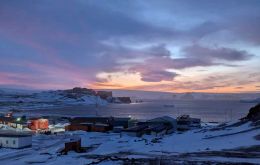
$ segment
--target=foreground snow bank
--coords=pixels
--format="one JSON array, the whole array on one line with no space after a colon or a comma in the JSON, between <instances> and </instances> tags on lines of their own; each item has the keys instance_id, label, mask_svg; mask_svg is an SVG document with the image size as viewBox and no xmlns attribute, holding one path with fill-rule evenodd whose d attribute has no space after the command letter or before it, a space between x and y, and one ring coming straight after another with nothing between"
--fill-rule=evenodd
<instances>
[{"instance_id":1,"label":"foreground snow bank","mask_svg":"<svg viewBox=\"0 0 260 165\"><path fill-rule=\"evenodd\" d=\"M254 145L258 145L260 143L254 137L260 134L260 127L253 130L249 122L238 127L234 127L222 130L214 131L210 131L210 129L202 131L198 130L194 130L181 133L176 133L162 137L160 138L148 135L144 136L141 138L130 137L126 135L121 136L118 134L113 133L107 134L102 133L86 132L74 132L74 134L80 135L82 139L82 144L87 147L95 145L100 146L88 154L106 155L104 154L113 154L121 152L129 152L133 153L154 154L177 153L197 152L206 151L220 151L226 149L231 149L241 147L246 147ZM215 137L213 138L207 138L209 137ZM231 135L229 134L234 133ZM222 135L219 137L217 136Z\"/></svg>"},{"instance_id":2,"label":"foreground snow bank","mask_svg":"<svg viewBox=\"0 0 260 165\"><path fill-rule=\"evenodd\" d=\"M255 163L260 157L250 157L245 150L244 152L247 157L225 157L213 156L207 153L231 151L238 152L237 148L254 146L259 145L259 141L254 137L260 134L260 127L251 126L249 122L235 127L228 127L221 129L215 129L212 131L217 126L213 126L189 131L183 133L179 132L161 137L146 135L141 138L127 136L114 133L103 133L79 131L71 132L67 132L61 135L41 135L33 136L33 147L22 150L0 149L0 162L4 164L14 165L33 164L41 163L54 165L55 164L88 164L94 162L100 162L97 164L110 164L119 163L126 159L130 160L135 159L149 159L163 156L168 157L172 156L177 161L185 161L181 155L191 153L189 160L199 161L228 162L246 162ZM64 147L66 141L75 136L80 136L81 138L82 146L87 148L87 153L81 153L69 152L68 155L59 155L57 152ZM117 160L112 162L111 159L103 159L109 157Z\"/></svg>"}]
</instances>

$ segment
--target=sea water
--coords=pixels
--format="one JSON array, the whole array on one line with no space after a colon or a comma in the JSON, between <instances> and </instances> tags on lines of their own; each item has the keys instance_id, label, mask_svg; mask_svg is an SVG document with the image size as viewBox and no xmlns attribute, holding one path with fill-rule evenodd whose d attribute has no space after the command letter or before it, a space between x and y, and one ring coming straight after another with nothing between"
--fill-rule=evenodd
<instances>
[{"instance_id":1,"label":"sea water","mask_svg":"<svg viewBox=\"0 0 260 165\"><path fill-rule=\"evenodd\" d=\"M243 117L247 114L249 110L252 106L256 105L256 103L244 103L239 101L229 100L148 100L142 103L122 104L109 104L106 106L98 106L100 107L79 105L71 106L67 106L60 108L51 108L33 111L34 112L30 111L30 114L37 113L43 115L48 115L71 116L107 116L126 117L130 117L138 119L149 119L161 116L168 116L175 117L186 114L192 117L201 118L202 121L209 122L223 122L234 121ZM170 106L164 106L166 105L172 105Z\"/></svg>"}]
</instances>

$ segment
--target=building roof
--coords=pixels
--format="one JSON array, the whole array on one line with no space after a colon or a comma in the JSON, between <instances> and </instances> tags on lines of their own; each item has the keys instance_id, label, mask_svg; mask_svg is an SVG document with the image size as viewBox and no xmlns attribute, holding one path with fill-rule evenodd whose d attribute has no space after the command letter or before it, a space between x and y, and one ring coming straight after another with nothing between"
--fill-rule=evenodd
<instances>
[{"instance_id":1,"label":"building roof","mask_svg":"<svg viewBox=\"0 0 260 165\"><path fill-rule=\"evenodd\" d=\"M32 121L39 120L48 121L48 119L44 118L31 118L28 120Z\"/></svg>"},{"instance_id":2,"label":"building roof","mask_svg":"<svg viewBox=\"0 0 260 165\"><path fill-rule=\"evenodd\" d=\"M126 132L137 132L142 131L148 127L147 125L141 125L139 126L130 127L130 128L123 130Z\"/></svg>"},{"instance_id":3,"label":"building roof","mask_svg":"<svg viewBox=\"0 0 260 165\"><path fill-rule=\"evenodd\" d=\"M0 119L0 121L8 122L12 123L21 124L26 124L27 122L27 120L25 120L20 117L15 118L13 117L5 117L1 116Z\"/></svg>"},{"instance_id":4,"label":"building roof","mask_svg":"<svg viewBox=\"0 0 260 165\"><path fill-rule=\"evenodd\" d=\"M13 122L15 119L12 117L8 117L0 116L0 121L11 122Z\"/></svg>"},{"instance_id":5,"label":"building roof","mask_svg":"<svg viewBox=\"0 0 260 165\"><path fill-rule=\"evenodd\" d=\"M169 123L176 122L176 119L173 118L168 116L161 116L163 117L158 117L147 121L148 123L151 122L156 122Z\"/></svg>"},{"instance_id":6,"label":"building roof","mask_svg":"<svg viewBox=\"0 0 260 165\"><path fill-rule=\"evenodd\" d=\"M98 123L96 122L101 123L108 123L114 118L108 117L77 117L73 118L69 121L72 123Z\"/></svg>"},{"instance_id":7,"label":"building roof","mask_svg":"<svg viewBox=\"0 0 260 165\"><path fill-rule=\"evenodd\" d=\"M0 131L0 137L28 137L33 136L31 134L27 133L18 132L12 131Z\"/></svg>"},{"instance_id":8,"label":"building roof","mask_svg":"<svg viewBox=\"0 0 260 165\"><path fill-rule=\"evenodd\" d=\"M93 124L93 126L97 126L108 127L110 125L101 123L95 123L97 124Z\"/></svg>"},{"instance_id":9,"label":"building roof","mask_svg":"<svg viewBox=\"0 0 260 165\"><path fill-rule=\"evenodd\" d=\"M115 122L122 121L128 121L132 118L128 117L115 117L114 120Z\"/></svg>"}]
</instances>

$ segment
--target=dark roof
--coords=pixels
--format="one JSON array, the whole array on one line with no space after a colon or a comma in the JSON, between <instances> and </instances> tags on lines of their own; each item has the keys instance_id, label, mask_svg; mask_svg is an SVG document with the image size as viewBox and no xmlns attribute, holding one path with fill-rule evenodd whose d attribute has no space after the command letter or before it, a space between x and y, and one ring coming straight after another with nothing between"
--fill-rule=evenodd
<instances>
[{"instance_id":1,"label":"dark roof","mask_svg":"<svg viewBox=\"0 0 260 165\"><path fill-rule=\"evenodd\" d=\"M5 117L1 116L0 119L0 121L13 122L15 119L11 117Z\"/></svg>"},{"instance_id":2,"label":"dark roof","mask_svg":"<svg viewBox=\"0 0 260 165\"><path fill-rule=\"evenodd\" d=\"M171 123L176 121L177 120L173 118L168 116L161 116L163 117L159 117L152 119L151 119L147 121L148 123L151 122L158 122L167 123Z\"/></svg>"},{"instance_id":3,"label":"dark roof","mask_svg":"<svg viewBox=\"0 0 260 165\"><path fill-rule=\"evenodd\" d=\"M11 131L0 131L0 137L26 137L33 136L31 134L27 133L23 133Z\"/></svg>"},{"instance_id":4,"label":"dark roof","mask_svg":"<svg viewBox=\"0 0 260 165\"><path fill-rule=\"evenodd\" d=\"M128 121L132 118L126 117L124 117L120 118L122 117L118 118L120 117L116 117L115 116L114 121Z\"/></svg>"},{"instance_id":5,"label":"dark roof","mask_svg":"<svg viewBox=\"0 0 260 165\"><path fill-rule=\"evenodd\" d=\"M14 120L13 123L19 124L23 125L22 124L26 125L27 123L27 121L18 121Z\"/></svg>"},{"instance_id":6,"label":"dark roof","mask_svg":"<svg viewBox=\"0 0 260 165\"><path fill-rule=\"evenodd\" d=\"M72 123L68 126L89 126L93 125L93 123Z\"/></svg>"},{"instance_id":7,"label":"dark roof","mask_svg":"<svg viewBox=\"0 0 260 165\"><path fill-rule=\"evenodd\" d=\"M109 125L108 124L96 123L97 124L93 124L93 126L102 127L108 127Z\"/></svg>"},{"instance_id":8,"label":"dark roof","mask_svg":"<svg viewBox=\"0 0 260 165\"><path fill-rule=\"evenodd\" d=\"M148 127L147 125L141 125L139 126L130 127L130 128L123 130L126 132L137 132L142 131Z\"/></svg>"},{"instance_id":9,"label":"dark roof","mask_svg":"<svg viewBox=\"0 0 260 165\"><path fill-rule=\"evenodd\" d=\"M96 122L101 123L108 123L114 118L108 117L76 117L70 120L72 124L73 123L98 123Z\"/></svg>"}]
</instances>

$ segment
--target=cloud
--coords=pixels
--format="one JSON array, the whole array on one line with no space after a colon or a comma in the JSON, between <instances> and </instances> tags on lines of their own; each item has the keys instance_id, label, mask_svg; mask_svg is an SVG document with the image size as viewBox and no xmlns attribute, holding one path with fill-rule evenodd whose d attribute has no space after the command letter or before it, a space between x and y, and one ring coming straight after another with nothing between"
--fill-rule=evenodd
<instances>
[{"instance_id":1,"label":"cloud","mask_svg":"<svg viewBox=\"0 0 260 165\"><path fill-rule=\"evenodd\" d=\"M199 44L196 44L183 48L183 58L177 58L172 60L173 62L173 68L177 69L181 69L199 66L205 67L206 66L222 65L227 66L236 66L231 64L234 62L243 61L244 61L248 60L253 57L253 55L248 53L247 51L221 47L210 48L198 45Z\"/></svg>"},{"instance_id":2,"label":"cloud","mask_svg":"<svg viewBox=\"0 0 260 165\"><path fill-rule=\"evenodd\" d=\"M189 46L183 48L182 53L183 51L183 56L182 58L178 58L168 59L169 64L171 60L171 68L176 69L181 69L195 67L199 66L203 67L210 66L218 65L231 66L231 67L236 65L232 65L233 62L250 60L249 59L254 56L250 54L247 51L221 47L210 48L206 47L196 44Z\"/></svg>"},{"instance_id":3,"label":"cloud","mask_svg":"<svg viewBox=\"0 0 260 165\"><path fill-rule=\"evenodd\" d=\"M150 82L159 82L164 80L165 81L172 81L178 74L172 72L162 71L149 71L145 73L141 73L141 78L142 76L141 80L143 81Z\"/></svg>"},{"instance_id":4,"label":"cloud","mask_svg":"<svg viewBox=\"0 0 260 165\"><path fill-rule=\"evenodd\" d=\"M63 86L89 84L101 81L97 76L100 73L127 72L139 74L142 81L149 82L172 81L179 76L183 76L178 72L185 68L215 66L221 65L235 67L242 62L255 57L248 52L246 45L236 48L230 48L219 41L215 40L214 35L210 40L216 45L222 45L213 47L202 42L204 38L220 32L224 30L229 34L233 34L237 40L246 43L259 44L259 13L257 1L246 2L240 1L235 4L231 1L219 3L204 1L197 2L191 1L180 2L176 1L151 1L147 2L129 1L116 2L112 5L101 1L97 2L87 1L50 1L46 0L34 3L15 1L0 1L0 37L1 61L12 61L12 63L3 63L0 67L0 71L10 74L29 74L29 77L19 80L9 76L8 82L11 78L18 84L22 82L30 84L35 83L42 85L47 82ZM40 74L42 78L33 79L34 76ZM180 50L177 54L171 48Z\"/></svg>"},{"instance_id":5,"label":"cloud","mask_svg":"<svg viewBox=\"0 0 260 165\"><path fill-rule=\"evenodd\" d=\"M258 14L256 15L250 16L246 16L244 15L239 17L233 18L233 21L226 21L223 23L224 28L230 31L231 34L234 34L235 38L239 39L240 41L252 43L258 45L260 45L260 33L259 35L260 23L259 21L260 17L260 13L258 8ZM255 13L257 11L255 11L251 13Z\"/></svg>"},{"instance_id":6,"label":"cloud","mask_svg":"<svg viewBox=\"0 0 260 165\"><path fill-rule=\"evenodd\" d=\"M143 57L148 57L144 59L142 63L138 63L132 64L128 70L128 71L136 73L139 73L141 77L141 80L147 82L154 82L167 81L171 81L176 77L179 75L177 73L168 71L168 69L171 69L172 59L170 58L171 54L171 52L167 49L165 44L162 44L150 47L149 47L142 50L142 53Z\"/></svg>"},{"instance_id":7,"label":"cloud","mask_svg":"<svg viewBox=\"0 0 260 165\"><path fill-rule=\"evenodd\" d=\"M187 57L203 59L210 60L214 60L216 59L230 61L241 61L248 60L248 59L253 56L251 55L245 51L238 50L229 48L219 47L212 48L204 47L196 44L194 45L189 46L185 48L184 47L185 56Z\"/></svg>"},{"instance_id":8,"label":"cloud","mask_svg":"<svg viewBox=\"0 0 260 165\"><path fill-rule=\"evenodd\" d=\"M257 79L254 77L249 77L247 72L239 71L237 72L227 73L223 73L221 74L216 72L212 74L208 75L203 78L199 79L195 78L181 81L180 80L170 81L163 82L159 84L152 84L136 86L130 87L125 89L151 90L172 91L174 92L179 91L184 92L191 91L195 92L204 91L210 92L208 91L219 92L238 92L243 91L245 92L250 91L256 89L259 87Z\"/></svg>"},{"instance_id":9,"label":"cloud","mask_svg":"<svg viewBox=\"0 0 260 165\"><path fill-rule=\"evenodd\" d=\"M144 62L140 64L136 64L129 69L131 71L140 73L141 77L141 80L148 82L157 82L165 80L166 81L172 81L178 74L166 70L173 69L179 69L190 68L198 66L204 67L209 66L219 65L230 66L231 68L233 62L244 61L249 59L253 56L245 51L236 50L229 48L218 47L214 48L210 48L204 47L196 44L183 48L183 58L173 58L174 56L167 49L164 45L160 45L149 48L147 50L143 50L143 54L148 54L151 52L155 52L148 59L144 60ZM219 60L223 60L220 63Z\"/></svg>"}]
</instances>

